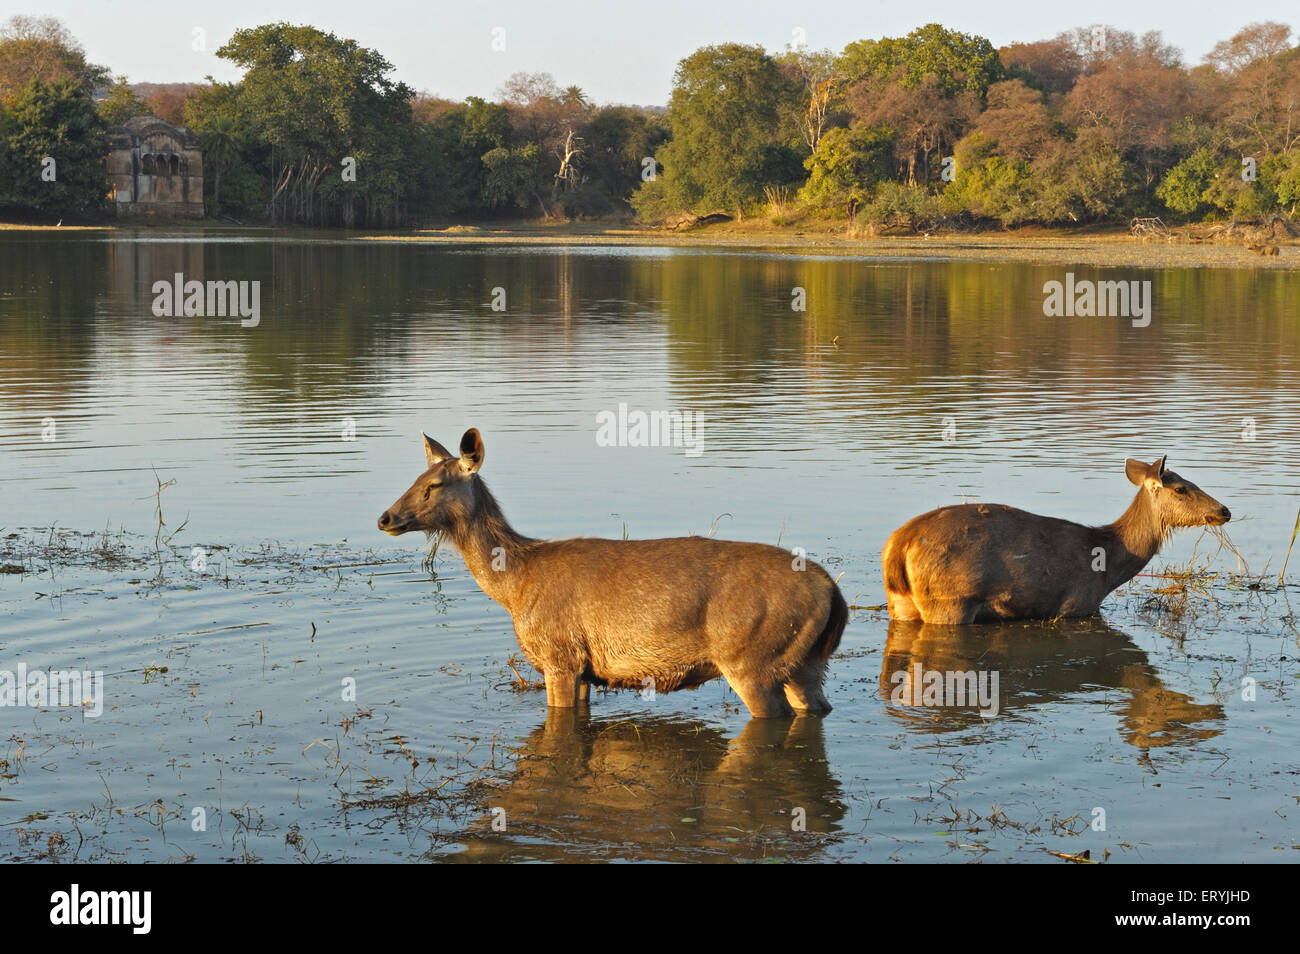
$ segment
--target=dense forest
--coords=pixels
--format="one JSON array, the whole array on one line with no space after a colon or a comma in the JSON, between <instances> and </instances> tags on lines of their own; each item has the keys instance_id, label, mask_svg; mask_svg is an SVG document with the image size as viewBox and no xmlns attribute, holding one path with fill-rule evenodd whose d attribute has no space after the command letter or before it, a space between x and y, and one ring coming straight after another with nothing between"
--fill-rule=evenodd
<instances>
[{"instance_id":1,"label":"dense forest","mask_svg":"<svg viewBox=\"0 0 1300 954\"><path fill-rule=\"evenodd\" d=\"M799 215L851 221L853 225L1074 224L1119 221L1142 215L1190 219L1294 217L1300 198L1300 53L1286 24L1255 22L1218 45L1192 68L1160 36L1089 26L1048 39L996 48L987 39L928 24L902 37L859 40L837 53L796 47L773 53L754 45L723 44L701 48L678 62L668 108L592 104L580 87L561 87L549 73L514 74L490 100L472 97L460 103L421 94L393 78L393 66L378 52L312 27L275 23L237 31L216 53L243 70L235 83L137 84L87 61L83 50L57 19L13 17L0 31L0 212L12 217L95 216L105 214L104 130L135 115L154 114L196 132L203 147L208 213L245 222L379 228L523 216L549 219L628 218L661 223L693 214L766 215L775 225ZM57 178L43 175L49 156L57 159Z\"/></svg>"}]
</instances>

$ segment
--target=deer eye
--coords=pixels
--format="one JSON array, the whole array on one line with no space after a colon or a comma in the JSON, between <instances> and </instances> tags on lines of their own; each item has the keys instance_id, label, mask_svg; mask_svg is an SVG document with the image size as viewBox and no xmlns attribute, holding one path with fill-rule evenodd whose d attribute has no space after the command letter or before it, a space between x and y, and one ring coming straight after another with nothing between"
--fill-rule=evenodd
<instances>
[{"instance_id":1,"label":"deer eye","mask_svg":"<svg viewBox=\"0 0 1300 954\"><path fill-rule=\"evenodd\" d=\"M424 499L428 499L434 489L442 485L440 483L432 482L425 486Z\"/></svg>"},{"instance_id":2,"label":"deer eye","mask_svg":"<svg viewBox=\"0 0 1300 954\"><path fill-rule=\"evenodd\" d=\"M1182 495L1188 495L1188 489L1184 486L1179 486L1175 488L1175 493Z\"/></svg>"}]
</instances>

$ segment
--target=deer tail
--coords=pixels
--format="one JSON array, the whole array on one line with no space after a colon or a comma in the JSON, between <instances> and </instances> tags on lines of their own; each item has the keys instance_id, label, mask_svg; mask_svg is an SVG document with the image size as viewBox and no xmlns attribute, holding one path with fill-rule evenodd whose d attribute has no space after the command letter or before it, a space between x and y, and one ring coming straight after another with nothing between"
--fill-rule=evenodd
<instances>
[{"instance_id":1,"label":"deer tail","mask_svg":"<svg viewBox=\"0 0 1300 954\"><path fill-rule=\"evenodd\" d=\"M848 620L848 606L838 586L833 584L831 608L827 623L812 648L822 660L828 660L839 646L842 634Z\"/></svg>"},{"instance_id":2,"label":"deer tail","mask_svg":"<svg viewBox=\"0 0 1300 954\"><path fill-rule=\"evenodd\" d=\"M907 596L911 593L910 584L907 574L905 547L895 545L893 539L886 545L882 558L882 566L886 593Z\"/></svg>"}]
</instances>

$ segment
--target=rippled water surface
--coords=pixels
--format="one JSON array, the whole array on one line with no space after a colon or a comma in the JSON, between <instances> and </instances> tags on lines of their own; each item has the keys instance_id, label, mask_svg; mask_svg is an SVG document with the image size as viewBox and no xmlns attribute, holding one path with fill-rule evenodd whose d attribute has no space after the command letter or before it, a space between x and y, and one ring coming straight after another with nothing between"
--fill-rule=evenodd
<instances>
[{"instance_id":1,"label":"rippled water surface","mask_svg":"<svg viewBox=\"0 0 1300 954\"><path fill-rule=\"evenodd\" d=\"M96 719L70 708L0 707L0 856L138 860L535 859L1056 861L1049 851L1123 860L1293 861L1300 781L1297 636L1287 590L1275 586L1300 505L1300 301L1292 272L1218 269L1107 272L1096 268L647 248L521 248L363 242L343 237L148 233L0 236L0 562L24 571L0 574L0 670L80 668L105 672L104 713ZM518 652L507 613L481 593L449 545L426 567L423 538L382 536L374 521L423 468L422 429L451 446L472 425L488 447L483 474L517 529L532 536L708 534L802 548L830 571L855 609L827 681L828 717L753 722L723 681L679 694L595 693L589 715L550 712ZM891 629L883 604L879 549L910 515L967 498L1098 523L1114 520L1132 497L1122 460L1159 457L1230 506L1240 560L1197 531L1183 532L1147 570L1209 565L1184 595L1157 592L1171 579L1142 576L1108 599L1101 618L1051 625ZM1066 273L1152 282L1154 320L1043 317L1043 284ZM154 282L184 278L261 282L260 319L153 316ZM890 676L920 670L998 671L1000 712L903 704ZM620 409L698 413L703 426L692 448L600 446L597 416Z\"/></svg>"}]
</instances>

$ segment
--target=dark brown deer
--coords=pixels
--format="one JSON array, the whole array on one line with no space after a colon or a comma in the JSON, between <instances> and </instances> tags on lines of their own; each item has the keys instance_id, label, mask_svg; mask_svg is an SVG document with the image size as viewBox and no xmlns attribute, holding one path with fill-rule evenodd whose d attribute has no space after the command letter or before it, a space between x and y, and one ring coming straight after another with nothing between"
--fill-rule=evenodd
<instances>
[{"instance_id":1,"label":"dark brown deer","mask_svg":"<svg viewBox=\"0 0 1300 954\"><path fill-rule=\"evenodd\" d=\"M1105 596L1143 570L1175 528L1225 524L1232 517L1229 510L1194 484L1165 469L1165 457L1150 465L1129 458L1125 475L1140 489L1126 512L1111 525L1092 527L995 504L968 504L944 507L914 518L891 535L882 552L882 563L889 613L895 619L960 624L1008 619L1086 616L1096 614Z\"/></svg>"},{"instance_id":2,"label":"dark brown deer","mask_svg":"<svg viewBox=\"0 0 1300 954\"><path fill-rule=\"evenodd\" d=\"M548 707L571 707L588 697L590 684L668 692L724 677L756 718L831 711L821 689L827 661L838 646L849 612L837 586L822 567L774 546L692 537L637 541L597 539L535 540L515 532L479 475L485 447L476 428L463 435L458 456L424 435L427 469L378 520L379 529L393 536L414 530L444 533L458 548L478 585L510 613L523 655L545 676Z\"/></svg>"}]
</instances>

